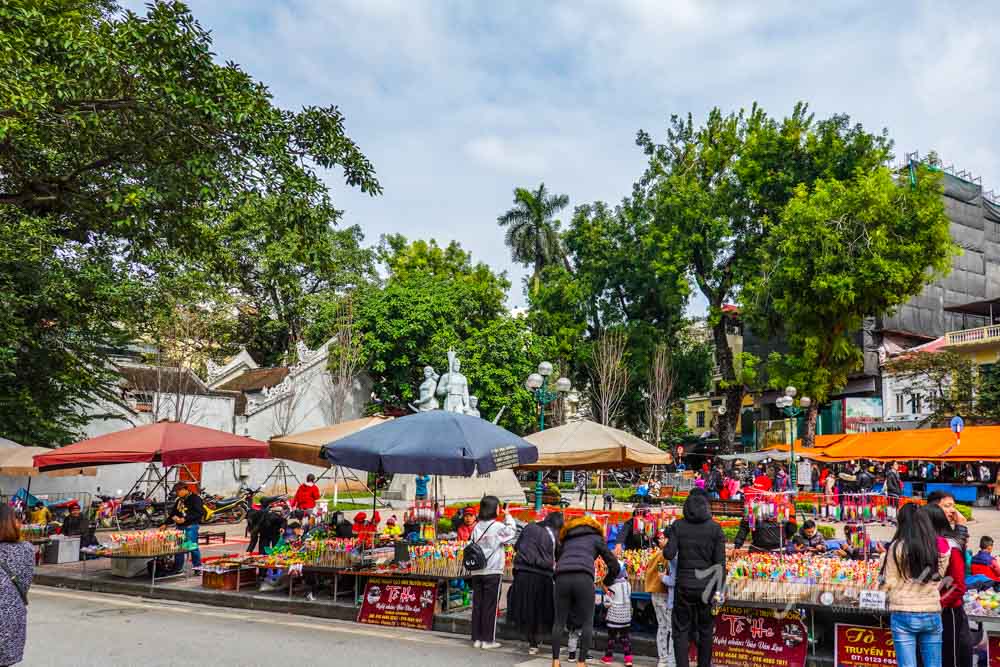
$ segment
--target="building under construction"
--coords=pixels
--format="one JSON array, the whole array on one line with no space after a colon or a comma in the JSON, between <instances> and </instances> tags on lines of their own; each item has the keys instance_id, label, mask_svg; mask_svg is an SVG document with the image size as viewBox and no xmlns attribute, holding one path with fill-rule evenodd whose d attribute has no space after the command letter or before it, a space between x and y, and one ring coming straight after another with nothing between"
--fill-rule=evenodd
<instances>
[{"instance_id":1,"label":"building under construction","mask_svg":"<svg viewBox=\"0 0 1000 667\"><path fill-rule=\"evenodd\" d=\"M822 410L818 426L819 433L835 433L863 428L865 422L882 420L880 362L892 354L936 339L950 333L984 327L1000 322L1000 195L984 189L980 178L962 170L930 162L916 153L907 154L899 172L914 178L917 163L929 164L941 170L946 212L949 218L952 238L962 251L953 258L951 273L930 285L891 315L880 315L869 318L858 336L858 344L864 347L864 368ZM745 444L785 438L777 434L766 434L768 430L786 428L779 412L774 405L778 392L765 392L756 403L756 419L743 418L743 440ZM744 349L763 359L782 346L771 339L760 339L747 330L744 335Z\"/></svg>"}]
</instances>

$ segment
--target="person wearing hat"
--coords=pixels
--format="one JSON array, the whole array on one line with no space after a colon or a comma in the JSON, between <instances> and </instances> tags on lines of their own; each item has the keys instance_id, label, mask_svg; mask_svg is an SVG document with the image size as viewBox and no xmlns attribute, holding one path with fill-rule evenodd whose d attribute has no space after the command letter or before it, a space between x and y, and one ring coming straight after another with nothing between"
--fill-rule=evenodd
<instances>
[{"instance_id":1,"label":"person wearing hat","mask_svg":"<svg viewBox=\"0 0 1000 667\"><path fill-rule=\"evenodd\" d=\"M385 530L384 528L383 533L384 535L391 538L399 538L402 534L402 527L398 523L397 517L393 515L387 519Z\"/></svg>"},{"instance_id":2,"label":"person wearing hat","mask_svg":"<svg viewBox=\"0 0 1000 667\"><path fill-rule=\"evenodd\" d=\"M197 547L191 552L192 567L201 567L201 551L197 548L200 524L205 516L205 510L202 498L190 490L189 483L183 482L177 482L173 488L176 499L165 527L172 527L183 531L185 535L185 541L193 544ZM175 570L179 571L183 569L186 554L180 553L175 558Z\"/></svg>"},{"instance_id":3,"label":"person wearing hat","mask_svg":"<svg viewBox=\"0 0 1000 667\"><path fill-rule=\"evenodd\" d=\"M458 540L463 542L470 541L477 522L477 516L473 507L467 507L462 510L462 522L456 529Z\"/></svg>"}]
</instances>

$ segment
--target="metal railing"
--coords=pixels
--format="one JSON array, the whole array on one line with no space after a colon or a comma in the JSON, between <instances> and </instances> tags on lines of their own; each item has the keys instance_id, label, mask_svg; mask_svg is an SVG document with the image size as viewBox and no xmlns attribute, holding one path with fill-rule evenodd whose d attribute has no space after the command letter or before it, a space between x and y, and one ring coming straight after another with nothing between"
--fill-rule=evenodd
<instances>
[{"instance_id":1,"label":"metal railing","mask_svg":"<svg viewBox=\"0 0 1000 667\"><path fill-rule=\"evenodd\" d=\"M990 325L973 329L950 332L946 332L945 337L948 345L958 345L997 340L1000 341L1000 325Z\"/></svg>"}]
</instances>

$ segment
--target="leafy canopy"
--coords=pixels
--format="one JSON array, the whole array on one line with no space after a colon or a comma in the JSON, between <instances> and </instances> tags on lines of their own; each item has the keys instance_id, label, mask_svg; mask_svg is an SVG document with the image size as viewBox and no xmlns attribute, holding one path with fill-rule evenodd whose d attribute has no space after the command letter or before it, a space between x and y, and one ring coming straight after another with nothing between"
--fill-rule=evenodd
<instances>
[{"instance_id":1,"label":"leafy canopy","mask_svg":"<svg viewBox=\"0 0 1000 667\"><path fill-rule=\"evenodd\" d=\"M330 230L339 215L317 170L339 168L347 184L373 195L381 191L371 164L344 132L344 116L333 106L285 110L274 105L269 90L232 63L216 63L209 36L180 2L157 2L141 17L105 0L11 0L0 5L0 223L0 305L5 313L0 349L0 432L33 445L70 440L78 433L85 407L101 399L114 400L106 358L134 335L155 299L157 281L176 278L190 271L227 289L251 282L263 292L277 288L279 298L250 306L289 321L277 308L294 309L295 290L308 289L309 277L300 274L303 285L279 284L280 254L293 255L300 267L331 262ZM271 243L254 239L268 210L283 213L268 220ZM261 216L249 223L248 208Z\"/></svg>"},{"instance_id":2,"label":"leafy canopy","mask_svg":"<svg viewBox=\"0 0 1000 667\"><path fill-rule=\"evenodd\" d=\"M921 168L915 187L882 167L866 173L859 170L851 180L819 179L811 189L801 185L782 213L781 220L760 256L760 271L744 295L748 311L768 314L769 333L783 335L788 345L788 354L773 354L768 363L773 385L793 384L820 403L846 385L849 374L860 369L864 354L855 339L865 317L892 311L948 270L956 248L951 241L937 174Z\"/></svg>"}]
</instances>

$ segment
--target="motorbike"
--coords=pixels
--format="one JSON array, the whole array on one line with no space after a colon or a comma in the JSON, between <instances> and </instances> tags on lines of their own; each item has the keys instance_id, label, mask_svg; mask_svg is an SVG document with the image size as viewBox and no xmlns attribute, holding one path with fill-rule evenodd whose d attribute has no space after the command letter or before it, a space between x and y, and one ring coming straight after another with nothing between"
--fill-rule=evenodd
<instances>
[{"instance_id":1,"label":"motorbike","mask_svg":"<svg viewBox=\"0 0 1000 667\"><path fill-rule=\"evenodd\" d=\"M122 499L106 496L97 496L100 500L96 513L97 523L104 528L116 527L126 529L146 529L156 524L154 503L143 497L141 493L134 493Z\"/></svg>"},{"instance_id":2,"label":"motorbike","mask_svg":"<svg viewBox=\"0 0 1000 667\"><path fill-rule=\"evenodd\" d=\"M221 498L209 495L203 496L205 511L203 523L208 524L223 522L228 523L238 523L247 517L256 490L246 487L242 487L237 495L229 498Z\"/></svg>"}]
</instances>

